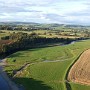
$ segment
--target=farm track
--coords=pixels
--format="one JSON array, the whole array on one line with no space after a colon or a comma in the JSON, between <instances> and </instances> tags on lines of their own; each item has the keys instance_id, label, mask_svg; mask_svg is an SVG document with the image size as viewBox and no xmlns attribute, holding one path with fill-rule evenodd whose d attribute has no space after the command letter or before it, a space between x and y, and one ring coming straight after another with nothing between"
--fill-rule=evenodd
<instances>
[{"instance_id":1,"label":"farm track","mask_svg":"<svg viewBox=\"0 0 90 90\"><path fill-rule=\"evenodd\" d=\"M80 56L78 60L72 67L68 75L68 80L73 82L87 85L90 85L90 49L89 49L85 51L84 51L81 56Z\"/></svg>"}]
</instances>

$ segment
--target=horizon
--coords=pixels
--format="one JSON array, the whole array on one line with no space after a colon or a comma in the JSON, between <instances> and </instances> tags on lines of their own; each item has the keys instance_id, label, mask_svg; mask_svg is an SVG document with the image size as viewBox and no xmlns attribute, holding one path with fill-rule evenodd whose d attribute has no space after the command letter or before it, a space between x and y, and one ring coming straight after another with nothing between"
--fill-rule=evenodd
<instances>
[{"instance_id":1,"label":"horizon","mask_svg":"<svg viewBox=\"0 0 90 90\"><path fill-rule=\"evenodd\" d=\"M4 21L0 22L0 25L4 24L3 23L8 23L6 24L13 23L21 23L22 25L22 23L35 24L54 24L65 25L78 26L90 26L90 25L86 25L76 24L69 24L57 23L43 23L35 22L31 22L19 21ZM2 24L1 24L1 23L2 23Z\"/></svg>"},{"instance_id":2,"label":"horizon","mask_svg":"<svg viewBox=\"0 0 90 90\"><path fill-rule=\"evenodd\" d=\"M60 0L54 0L56 1L50 0L32 0L34 1L28 0L23 1L21 0L10 0L7 2L6 2L7 0L0 0L0 9L1 7L0 14L0 22L28 22L43 23L41 24L46 23L46 24L53 23L61 24L78 25L90 25L90 11L89 9L90 5L90 1L88 0L62 0L64 1Z\"/></svg>"}]
</instances>

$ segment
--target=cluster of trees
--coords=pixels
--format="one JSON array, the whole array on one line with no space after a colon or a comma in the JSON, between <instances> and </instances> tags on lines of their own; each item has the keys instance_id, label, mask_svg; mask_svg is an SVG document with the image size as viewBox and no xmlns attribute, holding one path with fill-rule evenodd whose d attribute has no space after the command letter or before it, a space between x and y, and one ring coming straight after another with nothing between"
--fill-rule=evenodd
<instances>
[{"instance_id":1,"label":"cluster of trees","mask_svg":"<svg viewBox=\"0 0 90 90\"><path fill-rule=\"evenodd\" d=\"M30 25L0 25L0 30L17 30L26 31L39 30L50 30L50 28L46 27L40 27L36 26L32 25L34 26Z\"/></svg>"},{"instance_id":2,"label":"cluster of trees","mask_svg":"<svg viewBox=\"0 0 90 90\"><path fill-rule=\"evenodd\" d=\"M62 38L51 38L41 37L34 33L30 34L20 32L18 33L12 33L12 34L8 36L2 37L2 40L0 42L4 42L0 44L0 53L9 53L16 52L16 51L25 49L32 48L36 47L40 45L44 45L50 43L59 43L59 42L64 44L72 42L74 39L72 39L66 38L68 39Z\"/></svg>"}]
</instances>

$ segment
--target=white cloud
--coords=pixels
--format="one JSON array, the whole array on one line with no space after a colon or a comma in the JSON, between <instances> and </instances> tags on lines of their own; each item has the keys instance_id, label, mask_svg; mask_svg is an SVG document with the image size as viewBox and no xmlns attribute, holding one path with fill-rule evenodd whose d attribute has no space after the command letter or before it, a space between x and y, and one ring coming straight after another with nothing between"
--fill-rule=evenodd
<instances>
[{"instance_id":1,"label":"white cloud","mask_svg":"<svg viewBox=\"0 0 90 90\"><path fill-rule=\"evenodd\" d=\"M89 7L90 9L90 1L88 0L7 0L9 1L5 0L0 0L0 21L24 21L33 22L50 23L68 23L72 24L70 23L77 24L86 24L90 23L89 19L90 14L89 11L90 13Z\"/></svg>"}]
</instances>

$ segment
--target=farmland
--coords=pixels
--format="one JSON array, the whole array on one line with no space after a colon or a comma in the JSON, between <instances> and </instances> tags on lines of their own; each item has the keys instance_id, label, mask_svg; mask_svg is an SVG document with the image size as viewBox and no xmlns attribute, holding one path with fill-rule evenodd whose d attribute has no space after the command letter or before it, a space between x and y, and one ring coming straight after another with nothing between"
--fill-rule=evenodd
<instances>
[{"instance_id":1,"label":"farmland","mask_svg":"<svg viewBox=\"0 0 90 90\"><path fill-rule=\"evenodd\" d=\"M0 38L6 36L10 35L12 33L16 33L21 32L31 34L31 33L35 33L40 36L44 37L48 37L52 38L56 37L61 38L78 38L83 37L87 34L83 33L81 36L81 33L80 33L76 35L74 34L76 33L69 31L67 31L63 32L65 31L61 31L57 30L59 31L46 30L38 30L28 31L14 30L15 31L9 30L2 30L0 31L4 33L0 33ZM66 28L66 30L67 30L67 29Z\"/></svg>"},{"instance_id":2,"label":"farmland","mask_svg":"<svg viewBox=\"0 0 90 90\"><path fill-rule=\"evenodd\" d=\"M40 36L47 37L51 37L51 38L55 37L64 38L83 38L81 37L85 38L89 38L90 34L90 27L88 26L73 25L69 25L59 24L43 24L35 23L31 23L25 24L27 23L23 24L25 23L21 24L23 23L18 24L18 22L14 22L16 23L11 23L13 24L9 23L3 24L3 22L0 26L0 31L5 32L4 35L6 32L7 35L14 32L16 33L20 32L27 33L29 34L33 32Z\"/></svg>"},{"instance_id":3,"label":"farmland","mask_svg":"<svg viewBox=\"0 0 90 90\"><path fill-rule=\"evenodd\" d=\"M9 76L13 77L14 81L18 84L22 84L25 88L27 90L66 90L68 88L70 90L90 90L90 86L88 86L77 84L70 82L67 85L66 79L66 75L69 68L76 59L77 61L77 59L81 53L89 48L90 48L90 40L84 40L82 41L76 42L73 44L61 46L46 47L42 48L31 49L23 51L20 51L13 54L7 57L7 66L5 67L5 71L7 72ZM23 66L27 64L28 62L28 65L27 66L20 70L19 69ZM16 73L13 73L13 71L16 71ZM15 59L15 63L14 61Z\"/></svg>"},{"instance_id":4,"label":"farmland","mask_svg":"<svg viewBox=\"0 0 90 90\"><path fill-rule=\"evenodd\" d=\"M90 8L89 10L90 4L90 0L0 0L0 90L90 90Z\"/></svg>"},{"instance_id":5,"label":"farmland","mask_svg":"<svg viewBox=\"0 0 90 90\"><path fill-rule=\"evenodd\" d=\"M90 85L90 69L89 71L90 65L90 49L88 50L86 50L81 56L78 61L74 64L69 73L68 79L73 82L78 82L78 83Z\"/></svg>"},{"instance_id":6,"label":"farmland","mask_svg":"<svg viewBox=\"0 0 90 90\"><path fill-rule=\"evenodd\" d=\"M9 53L9 57L8 55L5 59L5 65L4 69L7 73L10 78L20 86L24 86L22 87L26 90L90 90L90 86L88 85L89 86L82 84L79 83L71 80L73 76L69 76L72 77L68 79L68 73L70 73L75 62L80 60L78 60L78 59L82 53L88 49L90 49L90 28L88 25L87 27L85 26L64 25L56 24L27 24L13 25L9 24L11 25L0 25L0 51L1 53L0 54L5 54ZM76 70L77 72L78 74L80 70ZM90 72L88 72L89 67L87 70L88 74Z\"/></svg>"}]
</instances>

